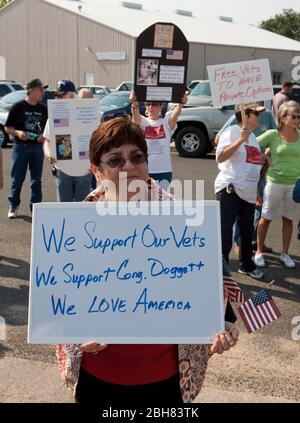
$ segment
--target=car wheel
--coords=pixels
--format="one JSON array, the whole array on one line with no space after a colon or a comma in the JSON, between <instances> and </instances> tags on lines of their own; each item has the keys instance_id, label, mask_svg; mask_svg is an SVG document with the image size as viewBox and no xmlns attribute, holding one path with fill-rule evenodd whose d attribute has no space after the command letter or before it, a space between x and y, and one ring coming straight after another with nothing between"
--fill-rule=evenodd
<instances>
[{"instance_id":1,"label":"car wheel","mask_svg":"<svg viewBox=\"0 0 300 423\"><path fill-rule=\"evenodd\" d=\"M3 126L1 124L0 127L0 147L1 145L3 149L4 148L7 146L8 140L8 136L5 131Z\"/></svg>"},{"instance_id":2,"label":"car wheel","mask_svg":"<svg viewBox=\"0 0 300 423\"><path fill-rule=\"evenodd\" d=\"M192 126L187 126L178 131L175 139L175 143L177 151L181 156L186 157L202 157L206 155L209 142L207 135L204 130L198 127Z\"/></svg>"}]
</instances>

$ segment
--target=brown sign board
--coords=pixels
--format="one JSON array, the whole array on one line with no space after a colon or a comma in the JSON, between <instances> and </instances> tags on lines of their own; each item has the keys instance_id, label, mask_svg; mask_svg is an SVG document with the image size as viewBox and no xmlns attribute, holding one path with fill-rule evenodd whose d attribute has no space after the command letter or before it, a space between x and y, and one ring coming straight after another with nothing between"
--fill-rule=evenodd
<instances>
[{"instance_id":1,"label":"brown sign board","mask_svg":"<svg viewBox=\"0 0 300 423\"><path fill-rule=\"evenodd\" d=\"M134 83L134 88L138 101L148 101L171 102L179 103L186 90L187 69L189 53L189 44L185 36L179 27L171 23L161 23L159 22L152 25L142 32L137 39L136 44L135 74Z\"/></svg>"}]
</instances>

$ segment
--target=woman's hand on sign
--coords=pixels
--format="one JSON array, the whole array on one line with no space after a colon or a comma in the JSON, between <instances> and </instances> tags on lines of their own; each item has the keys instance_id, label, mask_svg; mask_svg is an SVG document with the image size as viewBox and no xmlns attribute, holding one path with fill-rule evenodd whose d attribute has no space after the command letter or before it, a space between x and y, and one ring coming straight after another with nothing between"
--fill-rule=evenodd
<instances>
[{"instance_id":1,"label":"woman's hand on sign","mask_svg":"<svg viewBox=\"0 0 300 423\"><path fill-rule=\"evenodd\" d=\"M97 354L97 353L102 351L103 350L107 347L107 344L101 344L94 342L96 341L92 341L80 345L79 347L82 352L92 353Z\"/></svg>"},{"instance_id":2,"label":"woman's hand on sign","mask_svg":"<svg viewBox=\"0 0 300 423\"><path fill-rule=\"evenodd\" d=\"M134 91L131 91L129 98L132 103L137 103L137 97Z\"/></svg>"},{"instance_id":3,"label":"woman's hand on sign","mask_svg":"<svg viewBox=\"0 0 300 423\"><path fill-rule=\"evenodd\" d=\"M243 126L241 130L241 133L240 138L241 142L248 142L248 137L249 139L250 132L246 126Z\"/></svg>"},{"instance_id":4,"label":"woman's hand on sign","mask_svg":"<svg viewBox=\"0 0 300 423\"><path fill-rule=\"evenodd\" d=\"M235 346L239 336L239 331L232 323L226 322L225 325L225 331L219 333L215 336L214 341L210 349L210 355L217 353L218 354L223 354L224 351L227 351L234 346Z\"/></svg>"}]
</instances>

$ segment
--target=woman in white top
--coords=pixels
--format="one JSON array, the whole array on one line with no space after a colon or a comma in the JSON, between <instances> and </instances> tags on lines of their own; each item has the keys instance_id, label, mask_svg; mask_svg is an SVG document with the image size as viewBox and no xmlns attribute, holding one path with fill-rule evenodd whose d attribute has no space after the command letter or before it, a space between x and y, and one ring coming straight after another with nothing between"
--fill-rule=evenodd
<instances>
[{"instance_id":1,"label":"woman in white top","mask_svg":"<svg viewBox=\"0 0 300 423\"><path fill-rule=\"evenodd\" d=\"M215 189L216 197L220 202L222 241L222 252L225 259L228 263L229 255L232 245L232 230L234 222L238 217L240 225L240 266L239 273L246 274L256 279L263 278L263 273L256 266L252 259L252 245L253 223L258 182L263 158L256 138L252 132L259 125L259 113L265 109L256 103L252 103L245 105L246 122L244 127L242 120L241 109L237 108L235 113L238 124L230 127L221 134L216 153L216 159L218 163L219 173L215 181Z\"/></svg>"},{"instance_id":2,"label":"woman in white top","mask_svg":"<svg viewBox=\"0 0 300 423\"><path fill-rule=\"evenodd\" d=\"M132 118L133 122L139 125L144 131L148 149L149 159L148 157L149 176L161 184L162 180L165 189L172 179L172 167L170 143L173 134L176 128L178 118L182 110L183 106L188 101L186 93L183 95L182 100L171 113L162 118L161 115L163 107L163 102L149 101L145 102L146 113L147 117L141 116L139 109L139 104L133 91L130 97L132 104Z\"/></svg>"}]
</instances>

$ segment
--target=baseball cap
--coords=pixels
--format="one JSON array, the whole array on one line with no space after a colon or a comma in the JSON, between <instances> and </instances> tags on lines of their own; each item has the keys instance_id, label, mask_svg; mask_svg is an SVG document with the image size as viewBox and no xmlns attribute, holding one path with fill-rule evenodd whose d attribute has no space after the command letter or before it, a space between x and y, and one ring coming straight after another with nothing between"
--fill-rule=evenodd
<instances>
[{"instance_id":1,"label":"baseball cap","mask_svg":"<svg viewBox=\"0 0 300 423\"><path fill-rule=\"evenodd\" d=\"M243 105L246 113L252 111L262 112L266 110L266 108L262 106L261 107L258 103L252 102L254 103L248 103ZM240 112L241 110L241 105L240 104L235 106L235 113Z\"/></svg>"},{"instance_id":2,"label":"baseball cap","mask_svg":"<svg viewBox=\"0 0 300 423\"><path fill-rule=\"evenodd\" d=\"M44 89L48 88L48 85L43 85L42 81L40 79L36 78L37 79L34 79L30 81L26 84L26 89L28 90L34 88L44 88Z\"/></svg>"},{"instance_id":3,"label":"baseball cap","mask_svg":"<svg viewBox=\"0 0 300 423\"><path fill-rule=\"evenodd\" d=\"M57 92L60 93L76 92L76 90L75 86L72 81L68 80L59 80L57 84Z\"/></svg>"}]
</instances>

